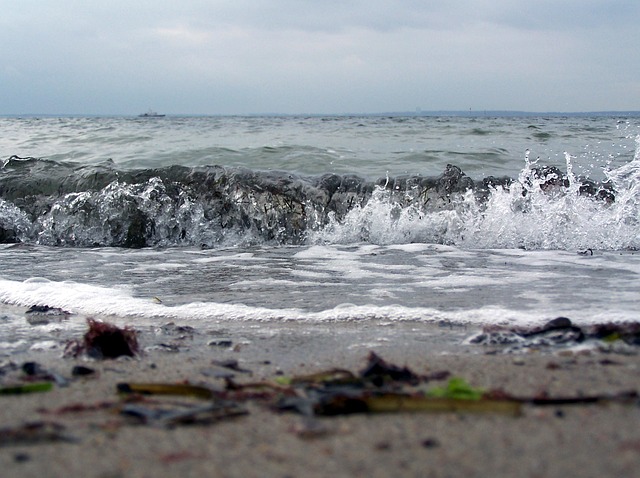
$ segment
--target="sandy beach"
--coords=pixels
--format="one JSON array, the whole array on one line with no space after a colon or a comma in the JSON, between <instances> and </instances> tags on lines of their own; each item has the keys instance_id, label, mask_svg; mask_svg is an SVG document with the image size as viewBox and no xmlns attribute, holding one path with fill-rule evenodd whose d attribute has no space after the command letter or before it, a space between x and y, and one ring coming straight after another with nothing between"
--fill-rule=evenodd
<instances>
[{"instance_id":1,"label":"sandy beach","mask_svg":"<svg viewBox=\"0 0 640 478\"><path fill-rule=\"evenodd\" d=\"M490 390L499 389L515 396L583 397L608 396L639 389L640 361L639 355L576 351L558 353L541 350L516 355L496 353L496 349L484 346L460 346L460 340L471 330L415 324L397 324L381 338L373 324L298 325L270 324L268 329L247 324L202 331L178 326L140 331L142 357L99 361L82 358L61 358L64 339L59 336L60 349L27 352L2 359L2 384L25 383L23 363L35 362L59 381L49 392L1 396L0 421L3 432L0 461L4 476L79 476L102 477L213 476L228 477L371 476L520 476L524 477L609 476L635 476L640 465L640 409L636 400L603 403L542 406L524 405L519 417L500 413L430 412L366 413L314 418L273 409L269 401L249 399L242 402L242 415L171 425L122 413L130 401L116 392L119 383L159 383L200 385L219 391L225 388L225 375L238 384L264 382L337 368L359 372L366 364L368 353L373 351L388 362L431 377L428 386L443 385L449 376L461 377L474 387ZM181 396L151 396L131 406L175 407L198 406L208 400ZM94 374L73 376L75 366L89 367Z\"/></svg>"}]
</instances>

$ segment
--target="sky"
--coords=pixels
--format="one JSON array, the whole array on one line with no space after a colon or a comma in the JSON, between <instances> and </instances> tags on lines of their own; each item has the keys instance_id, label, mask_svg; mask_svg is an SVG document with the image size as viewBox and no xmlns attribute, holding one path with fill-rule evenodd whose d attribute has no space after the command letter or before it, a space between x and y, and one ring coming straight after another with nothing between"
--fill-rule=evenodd
<instances>
[{"instance_id":1,"label":"sky","mask_svg":"<svg viewBox=\"0 0 640 478\"><path fill-rule=\"evenodd\" d=\"M139 114L151 108L165 114L311 114L451 110L508 110L541 112L618 111L640 110L640 2L635 0L205 0L0 0L0 114Z\"/></svg>"}]
</instances>

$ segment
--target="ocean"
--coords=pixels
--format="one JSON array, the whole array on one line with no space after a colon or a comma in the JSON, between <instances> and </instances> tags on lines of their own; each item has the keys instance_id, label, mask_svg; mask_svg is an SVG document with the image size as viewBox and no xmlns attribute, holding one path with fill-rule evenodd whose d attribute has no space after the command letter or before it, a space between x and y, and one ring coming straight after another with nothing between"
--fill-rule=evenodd
<instances>
[{"instance_id":1,"label":"ocean","mask_svg":"<svg viewBox=\"0 0 640 478\"><path fill-rule=\"evenodd\" d=\"M276 324L302 324L309 333L356 334L359 327L375 330L381 341L399 325L418 334L424 324L471 329L493 324L531 326L563 315L579 325L640 321L640 117L619 115L477 116L388 116L122 117L0 118L0 355L61 346L58 337L84 329L87 316L141 328L171 323L197 327L250 328L266 333ZM27 308L44 305L64 311L64 320L27 320Z\"/></svg>"}]
</instances>

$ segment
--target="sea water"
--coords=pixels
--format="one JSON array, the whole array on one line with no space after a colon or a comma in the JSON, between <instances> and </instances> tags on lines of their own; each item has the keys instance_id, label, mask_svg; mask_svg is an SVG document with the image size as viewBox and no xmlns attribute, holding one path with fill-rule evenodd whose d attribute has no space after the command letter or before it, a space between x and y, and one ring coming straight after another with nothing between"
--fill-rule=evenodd
<instances>
[{"instance_id":1,"label":"sea water","mask_svg":"<svg viewBox=\"0 0 640 478\"><path fill-rule=\"evenodd\" d=\"M298 323L339 332L346 324L380 328L381 337L397 323L483 326L489 324L529 325L564 315L579 324L639 321L640 283L640 118L631 116L398 116L326 117L0 118L0 351L4 354L39 346L55 329L81 329L87 316L135 326L159 325L172 322L201 326L250 323L266 330L275 323ZM24 312L33 305L55 307L70 313L67 320L29 324Z\"/></svg>"}]
</instances>

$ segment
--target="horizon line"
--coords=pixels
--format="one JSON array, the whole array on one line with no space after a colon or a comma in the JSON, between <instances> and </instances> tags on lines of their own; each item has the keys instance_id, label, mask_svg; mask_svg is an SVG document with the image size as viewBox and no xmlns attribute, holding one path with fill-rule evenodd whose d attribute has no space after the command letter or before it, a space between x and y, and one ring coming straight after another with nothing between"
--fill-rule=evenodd
<instances>
[{"instance_id":1,"label":"horizon line","mask_svg":"<svg viewBox=\"0 0 640 478\"><path fill-rule=\"evenodd\" d=\"M259 113L161 113L166 117L266 117L270 116L289 117L298 117L302 116L317 117L398 116L418 117L423 116L537 116L548 115L552 116L601 115L640 116L640 110L602 110L580 111L539 111L517 110L417 110L377 112L317 113L304 112L294 113L265 112ZM141 117L141 114L131 113L0 113L0 117L121 117Z\"/></svg>"}]
</instances>

